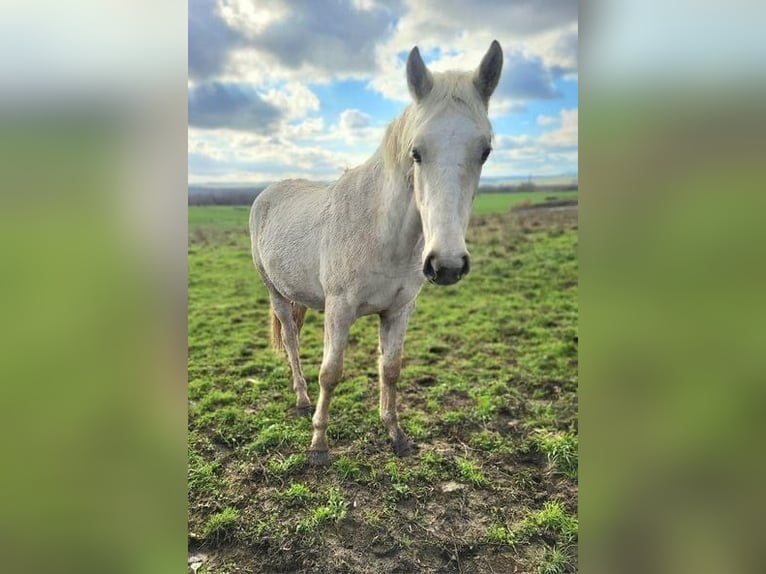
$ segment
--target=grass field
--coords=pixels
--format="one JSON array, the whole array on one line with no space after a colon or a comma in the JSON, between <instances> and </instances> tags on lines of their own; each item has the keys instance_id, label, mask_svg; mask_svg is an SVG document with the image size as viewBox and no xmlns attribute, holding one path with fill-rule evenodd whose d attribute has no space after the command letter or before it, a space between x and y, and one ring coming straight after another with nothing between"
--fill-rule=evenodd
<instances>
[{"instance_id":1,"label":"grass field","mask_svg":"<svg viewBox=\"0 0 766 574\"><path fill-rule=\"evenodd\" d=\"M311 419L291 416L294 399L287 362L270 351L268 296L250 262L246 207L189 208L189 556L197 572L520 572L563 573L577 570L577 211L571 209L479 214L473 217L467 240L472 256L472 273L455 287L424 286L408 332L400 386L400 416L404 428L421 446L416 457L396 459L377 413L377 318L362 318L351 330L342 381L334 393L328 433L333 464L323 469L307 466L305 455L310 438ZM303 332L301 354L312 400L316 400L318 371L322 352L322 314L309 311Z\"/></svg>"},{"instance_id":2,"label":"grass field","mask_svg":"<svg viewBox=\"0 0 766 574\"><path fill-rule=\"evenodd\" d=\"M188 219L190 232L197 229L213 228L240 229L247 229L249 216L250 206L188 206Z\"/></svg>"},{"instance_id":3,"label":"grass field","mask_svg":"<svg viewBox=\"0 0 766 574\"><path fill-rule=\"evenodd\" d=\"M514 207L526 203L533 204L542 203L549 199L564 200L576 200L578 196L576 189L575 191L562 191L546 192L536 191L505 193L487 193L478 195L474 203L474 214L496 213L506 211Z\"/></svg>"}]
</instances>

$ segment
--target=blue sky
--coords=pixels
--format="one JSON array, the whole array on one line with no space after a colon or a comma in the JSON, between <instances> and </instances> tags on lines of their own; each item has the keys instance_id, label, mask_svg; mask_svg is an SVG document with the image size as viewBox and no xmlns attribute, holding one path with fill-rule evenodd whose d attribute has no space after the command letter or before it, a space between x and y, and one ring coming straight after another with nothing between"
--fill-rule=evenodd
<instances>
[{"instance_id":1,"label":"blue sky","mask_svg":"<svg viewBox=\"0 0 766 574\"><path fill-rule=\"evenodd\" d=\"M486 177L535 177L577 174L578 60L577 0L401 0L391 1L361 0L189 0L189 180L190 184L255 184L291 177L332 180L346 168L360 164L377 148L386 125L409 104L404 68L408 50L417 45L431 70L475 69L494 38L502 44L505 61L502 78L489 107L495 134L494 153L483 170Z\"/></svg>"}]
</instances>

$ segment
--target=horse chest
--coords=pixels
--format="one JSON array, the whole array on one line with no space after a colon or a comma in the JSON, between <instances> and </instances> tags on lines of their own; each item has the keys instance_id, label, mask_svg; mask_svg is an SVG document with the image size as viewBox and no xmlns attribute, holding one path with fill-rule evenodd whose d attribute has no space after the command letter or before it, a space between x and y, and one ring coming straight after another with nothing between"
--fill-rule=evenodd
<instances>
[{"instance_id":1,"label":"horse chest","mask_svg":"<svg viewBox=\"0 0 766 574\"><path fill-rule=\"evenodd\" d=\"M400 279L386 279L378 282L374 285L367 286L360 302L359 308L360 314L365 314L378 313L388 310L401 308L415 298L423 282L418 277L411 280Z\"/></svg>"}]
</instances>

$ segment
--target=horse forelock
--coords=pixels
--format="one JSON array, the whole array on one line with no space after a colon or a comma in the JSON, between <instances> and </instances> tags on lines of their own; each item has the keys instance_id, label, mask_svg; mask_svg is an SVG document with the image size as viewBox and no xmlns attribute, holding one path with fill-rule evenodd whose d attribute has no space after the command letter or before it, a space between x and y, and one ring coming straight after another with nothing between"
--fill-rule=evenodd
<instances>
[{"instance_id":1,"label":"horse forelock","mask_svg":"<svg viewBox=\"0 0 766 574\"><path fill-rule=\"evenodd\" d=\"M471 72L447 71L447 72L433 72L433 87L427 97L418 103L410 104L399 117L392 121L386 130L383 146L385 163L388 167L407 166L411 163L409 156L418 128L431 118L450 108L473 118L478 122L487 121L487 108L476 89Z\"/></svg>"}]
</instances>

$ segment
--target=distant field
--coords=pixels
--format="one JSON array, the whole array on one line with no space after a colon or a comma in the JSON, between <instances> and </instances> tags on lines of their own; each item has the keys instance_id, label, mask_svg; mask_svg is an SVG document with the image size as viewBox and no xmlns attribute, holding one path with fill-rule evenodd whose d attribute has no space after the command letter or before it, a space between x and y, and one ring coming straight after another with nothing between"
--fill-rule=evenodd
<instances>
[{"instance_id":1,"label":"distant field","mask_svg":"<svg viewBox=\"0 0 766 574\"><path fill-rule=\"evenodd\" d=\"M453 287L424 286L406 340L399 395L401 424L421 447L417 456L396 458L378 414L377 317L364 317L352 327L344 365L344 378L334 393L328 431L332 464L326 468L310 468L306 460L312 421L290 414L295 400L287 361L269 349L270 314L267 292L252 265L246 231L248 207L189 207L188 328L189 555L206 557L197 574L217 572L327 572L562 573L577 572L577 348L577 213L575 209L508 212L509 205L525 199L505 196L480 196L477 207L501 212L474 216L466 239L472 254L472 273ZM301 354L312 400L316 401L322 349L323 314L310 310L303 328Z\"/></svg>"},{"instance_id":2,"label":"distant field","mask_svg":"<svg viewBox=\"0 0 766 574\"><path fill-rule=\"evenodd\" d=\"M510 193L491 193L479 194L475 200L473 210L474 214L495 213L506 212L512 207L525 202L536 203L540 203L545 201L549 198L555 198L556 200L569 199L577 199L579 193L576 191L554 191L556 192L542 191L516 192Z\"/></svg>"},{"instance_id":3,"label":"distant field","mask_svg":"<svg viewBox=\"0 0 766 574\"><path fill-rule=\"evenodd\" d=\"M188 221L190 230L196 227L234 228L239 227L246 229L248 225L250 206L188 206Z\"/></svg>"},{"instance_id":4,"label":"distant field","mask_svg":"<svg viewBox=\"0 0 766 574\"><path fill-rule=\"evenodd\" d=\"M544 202L547 198L566 199L577 199L577 191L561 191L557 192L537 191L526 192L479 194L474 202L474 214L499 213L508 211L512 207L524 202L537 203ZM238 227L247 228L250 206L188 206L188 212L189 228L204 226L230 229Z\"/></svg>"}]
</instances>

